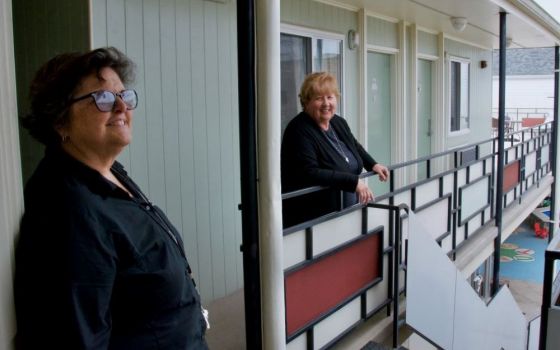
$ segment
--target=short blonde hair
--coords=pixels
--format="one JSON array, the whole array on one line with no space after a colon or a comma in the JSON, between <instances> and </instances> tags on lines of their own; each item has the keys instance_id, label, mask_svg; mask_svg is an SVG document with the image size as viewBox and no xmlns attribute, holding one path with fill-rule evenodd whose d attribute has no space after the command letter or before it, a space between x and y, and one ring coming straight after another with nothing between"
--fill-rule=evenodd
<instances>
[{"instance_id":1,"label":"short blonde hair","mask_svg":"<svg viewBox=\"0 0 560 350\"><path fill-rule=\"evenodd\" d=\"M302 108L304 109L308 102L316 96L319 95L329 94L331 93L335 94L338 100L340 99L340 95L336 78L332 74L325 72L315 72L307 75L301 86L299 97Z\"/></svg>"}]
</instances>

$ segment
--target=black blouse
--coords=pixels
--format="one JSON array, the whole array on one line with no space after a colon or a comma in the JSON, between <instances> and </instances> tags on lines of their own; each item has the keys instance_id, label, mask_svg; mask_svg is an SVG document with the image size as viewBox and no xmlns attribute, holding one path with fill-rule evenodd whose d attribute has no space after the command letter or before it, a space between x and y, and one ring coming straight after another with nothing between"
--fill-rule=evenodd
<instances>
[{"instance_id":1,"label":"black blouse","mask_svg":"<svg viewBox=\"0 0 560 350\"><path fill-rule=\"evenodd\" d=\"M346 120L335 114L329 123L339 139L347 148L350 153L357 161L357 165L346 161L341 153L331 143L323 131L310 116L303 112L292 119L284 132L281 151L282 193L313 186L329 186L329 189L283 201L283 219L284 227L288 227L326 214L340 209L344 205L341 201L341 191L354 192L363 168L371 171L376 162L365 150L352 134Z\"/></svg>"},{"instance_id":2,"label":"black blouse","mask_svg":"<svg viewBox=\"0 0 560 350\"><path fill-rule=\"evenodd\" d=\"M201 313L200 299L191 276L180 235L161 210L148 201L120 164L115 163L111 170L132 194L133 198L95 171L56 148L50 148L24 189L26 209L21 224L20 240L16 252L15 296L19 343L26 349L207 349L204 338L205 322Z\"/></svg>"}]
</instances>

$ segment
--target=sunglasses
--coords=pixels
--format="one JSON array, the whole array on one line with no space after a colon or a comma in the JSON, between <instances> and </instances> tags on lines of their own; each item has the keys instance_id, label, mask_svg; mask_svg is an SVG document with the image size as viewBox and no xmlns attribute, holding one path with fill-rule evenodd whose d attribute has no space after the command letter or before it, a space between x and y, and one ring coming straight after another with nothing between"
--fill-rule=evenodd
<instances>
[{"instance_id":1,"label":"sunglasses","mask_svg":"<svg viewBox=\"0 0 560 350\"><path fill-rule=\"evenodd\" d=\"M103 90L99 90L70 100L68 104L72 104L78 101L86 99L92 97L98 110L102 112L109 112L113 111L117 102L117 95L124 102L128 110L132 110L136 108L138 103L138 97L136 91L132 89L128 89L120 92L115 93L111 91Z\"/></svg>"}]
</instances>

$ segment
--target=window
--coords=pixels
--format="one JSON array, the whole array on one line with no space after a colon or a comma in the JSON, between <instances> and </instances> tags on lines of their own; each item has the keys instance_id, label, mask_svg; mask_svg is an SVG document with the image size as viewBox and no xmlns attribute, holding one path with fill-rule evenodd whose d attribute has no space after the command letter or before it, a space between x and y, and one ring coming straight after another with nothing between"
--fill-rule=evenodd
<instances>
[{"instance_id":1,"label":"window","mask_svg":"<svg viewBox=\"0 0 560 350\"><path fill-rule=\"evenodd\" d=\"M343 39L322 37L317 35L304 35L288 33L281 33L281 104L282 132L291 119L297 115L301 109L298 94L302 83L306 75L315 71L325 71L329 72L335 76L339 84L339 89L342 94L342 55ZM338 112L341 112L342 103L339 100L338 107Z\"/></svg>"},{"instance_id":2,"label":"window","mask_svg":"<svg viewBox=\"0 0 560 350\"><path fill-rule=\"evenodd\" d=\"M470 64L468 61L452 58L450 60L449 73L450 79L449 77L450 87L449 91L450 109L450 131L454 132L470 128L469 127L469 91L470 81L469 77L470 69Z\"/></svg>"}]
</instances>

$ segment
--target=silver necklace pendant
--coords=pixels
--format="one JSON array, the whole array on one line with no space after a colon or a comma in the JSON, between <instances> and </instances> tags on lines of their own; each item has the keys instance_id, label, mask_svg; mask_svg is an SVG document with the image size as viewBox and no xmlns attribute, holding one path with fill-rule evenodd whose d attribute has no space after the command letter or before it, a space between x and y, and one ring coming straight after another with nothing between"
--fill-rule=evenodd
<instances>
[{"instance_id":1,"label":"silver necklace pendant","mask_svg":"<svg viewBox=\"0 0 560 350\"><path fill-rule=\"evenodd\" d=\"M349 159L346 155L334 129L329 128L327 131L322 131L324 132L327 139L333 146L338 153L344 158L347 163L349 163ZM329 132L331 132L336 142L336 144L332 141L328 135Z\"/></svg>"}]
</instances>

